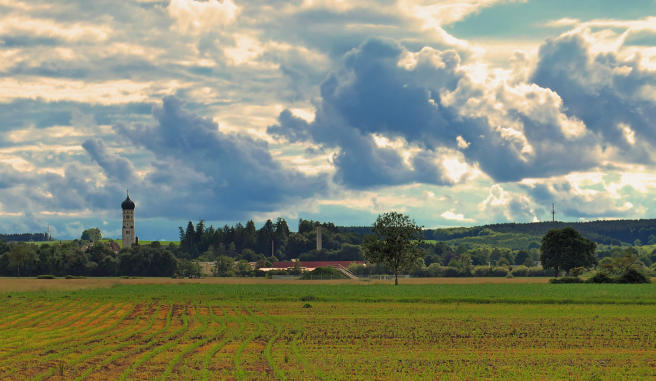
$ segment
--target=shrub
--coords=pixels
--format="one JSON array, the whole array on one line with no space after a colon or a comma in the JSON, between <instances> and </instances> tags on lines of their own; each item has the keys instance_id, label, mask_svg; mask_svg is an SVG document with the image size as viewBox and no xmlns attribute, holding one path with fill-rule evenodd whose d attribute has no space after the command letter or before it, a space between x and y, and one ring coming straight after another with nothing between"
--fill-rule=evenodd
<instances>
[{"instance_id":1,"label":"shrub","mask_svg":"<svg viewBox=\"0 0 656 381\"><path fill-rule=\"evenodd\" d=\"M498 267L479 266L475 266L472 270L472 275L476 277L506 277L508 274L508 270L506 267L496 266Z\"/></svg>"},{"instance_id":2,"label":"shrub","mask_svg":"<svg viewBox=\"0 0 656 381\"><path fill-rule=\"evenodd\" d=\"M47 275L39 275L35 278L40 279L55 279L57 278L53 275L45 274Z\"/></svg>"},{"instance_id":3,"label":"shrub","mask_svg":"<svg viewBox=\"0 0 656 381\"><path fill-rule=\"evenodd\" d=\"M528 270L528 275L526 276L535 277L548 276L553 274L552 272L548 273L547 273L545 269L539 266L535 266L533 267L529 267Z\"/></svg>"},{"instance_id":4,"label":"shrub","mask_svg":"<svg viewBox=\"0 0 656 381\"><path fill-rule=\"evenodd\" d=\"M521 265L512 269L512 270L511 274L514 276L524 277L528 276L529 272L529 268L526 266Z\"/></svg>"},{"instance_id":5,"label":"shrub","mask_svg":"<svg viewBox=\"0 0 656 381\"><path fill-rule=\"evenodd\" d=\"M597 273L586 281L589 283L614 283L614 279L609 276L605 273L601 272L597 272Z\"/></svg>"},{"instance_id":6,"label":"shrub","mask_svg":"<svg viewBox=\"0 0 656 381\"><path fill-rule=\"evenodd\" d=\"M474 266L472 270L472 275L475 277L485 277L490 276L489 273L490 268L487 266Z\"/></svg>"},{"instance_id":7,"label":"shrub","mask_svg":"<svg viewBox=\"0 0 656 381\"><path fill-rule=\"evenodd\" d=\"M458 269L453 267L445 267L444 270L443 276L446 277L463 277L469 275L466 273L462 272Z\"/></svg>"},{"instance_id":8,"label":"shrub","mask_svg":"<svg viewBox=\"0 0 656 381\"><path fill-rule=\"evenodd\" d=\"M444 269L446 269L437 263L431 263L426 269L429 277L440 277L444 275Z\"/></svg>"},{"instance_id":9,"label":"shrub","mask_svg":"<svg viewBox=\"0 0 656 381\"><path fill-rule=\"evenodd\" d=\"M584 282L581 278L575 277L563 277L559 278L554 278L549 280L549 283L555 284L574 283L584 283Z\"/></svg>"},{"instance_id":10,"label":"shrub","mask_svg":"<svg viewBox=\"0 0 656 381\"><path fill-rule=\"evenodd\" d=\"M649 277L640 271L633 268L629 268L617 279L617 283L651 283Z\"/></svg>"},{"instance_id":11,"label":"shrub","mask_svg":"<svg viewBox=\"0 0 656 381\"><path fill-rule=\"evenodd\" d=\"M569 272L572 276L577 277L581 275L586 272L586 268L584 267L578 266L580 267L575 267L571 269L570 270Z\"/></svg>"},{"instance_id":12,"label":"shrub","mask_svg":"<svg viewBox=\"0 0 656 381\"><path fill-rule=\"evenodd\" d=\"M499 277L503 277L507 276L509 271L507 267L503 266L495 266L497 267L492 267L490 276Z\"/></svg>"},{"instance_id":13,"label":"shrub","mask_svg":"<svg viewBox=\"0 0 656 381\"><path fill-rule=\"evenodd\" d=\"M429 277L431 276L429 272L427 267L423 267L419 268L420 267L416 268L409 274L413 277Z\"/></svg>"}]
</instances>

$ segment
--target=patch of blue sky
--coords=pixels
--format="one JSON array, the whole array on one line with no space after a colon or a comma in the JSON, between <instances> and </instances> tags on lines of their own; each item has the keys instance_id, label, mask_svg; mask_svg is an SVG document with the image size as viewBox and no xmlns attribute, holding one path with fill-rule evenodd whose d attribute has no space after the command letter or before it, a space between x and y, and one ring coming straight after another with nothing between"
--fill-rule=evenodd
<instances>
[{"instance_id":1,"label":"patch of blue sky","mask_svg":"<svg viewBox=\"0 0 656 381\"><path fill-rule=\"evenodd\" d=\"M569 28L569 26L556 27L548 26L549 22L565 18L587 21L598 19L609 19L628 20L639 19L651 14L656 14L656 0L632 0L628 2L613 0L561 0L537 1L533 0L525 2L509 2L482 9L477 13L444 28L450 33L459 38L470 39L503 39L540 40L550 36L555 36Z\"/></svg>"}]
</instances>

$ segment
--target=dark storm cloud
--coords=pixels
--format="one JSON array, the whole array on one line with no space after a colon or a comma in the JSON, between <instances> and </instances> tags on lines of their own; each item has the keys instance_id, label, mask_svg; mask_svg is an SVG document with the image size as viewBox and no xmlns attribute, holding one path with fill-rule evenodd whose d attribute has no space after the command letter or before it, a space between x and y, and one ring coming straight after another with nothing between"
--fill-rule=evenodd
<instances>
[{"instance_id":1,"label":"dark storm cloud","mask_svg":"<svg viewBox=\"0 0 656 381\"><path fill-rule=\"evenodd\" d=\"M97 139L88 139L82 145L83 147L93 159L96 162L101 166L110 179L119 181L125 184L131 183L134 179L134 168L130 161L119 156L110 154L107 150L103 142Z\"/></svg>"},{"instance_id":2,"label":"dark storm cloud","mask_svg":"<svg viewBox=\"0 0 656 381\"><path fill-rule=\"evenodd\" d=\"M163 100L161 107L156 107L153 112L156 121L155 125L117 126L117 132L128 137L133 143L150 151L155 156L154 171L147 176L145 185L135 184L156 193L157 197L145 199L150 214L171 213L175 216L189 216L191 212L210 218L226 218L232 215L239 217L249 212L273 210L289 199L314 195L325 189L327 179L317 176L307 176L295 170L285 168L270 155L266 142L243 135L222 133L216 123L209 119L198 116L184 109L182 101L174 97L168 97ZM174 205L172 212L168 205Z\"/></svg>"},{"instance_id":3,"label":"dark storm cloud","mask_svg":"<svg viewBox=\"0 0 656 381\"><path fill-rule=\"evenodd\" d=\"M139 153L142 163L144 154L150 154L151 170L142 181L138 179L131 158L119 156L100 139L88 139L81 144L88 155L107 177L107 181L97 183L98 171L92 167L71 164L66 166L64 174L20 172L8 166L1 167L0 189L3 199L13 200L12 205L4 205L4 210L11 212L36 212L42 210L75 212L91 208L103 210L116 208L117 195L122 195L128 187L139 206L143 217L234 219L246 218L253 212L274 210L290 200L321 194L326 189L327 179L317 176L308 176L293 169L284 168L269 152L266 142L243 135L223 133L212 120L198 116L184 109L182 101L174 97L168 97L151 112L155 122L116 127L117 134L109 140L116 146L116 138L144 149Z\"/></svg>"}]
</instances>

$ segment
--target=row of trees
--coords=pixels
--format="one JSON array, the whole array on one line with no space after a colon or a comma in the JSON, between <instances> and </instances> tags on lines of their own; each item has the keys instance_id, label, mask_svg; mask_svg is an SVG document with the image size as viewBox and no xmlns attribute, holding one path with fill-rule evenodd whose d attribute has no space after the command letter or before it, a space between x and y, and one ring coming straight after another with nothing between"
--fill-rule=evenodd
<instances>
[{"instance_id":1,"label":"row of trees","mask_svg":"<svg viewBox=\"0 0 656 381\"><path fill-rule=\"evenodd\" d=\"M174 256L177 248L173 246L164 247L156 243L145 246L135 246L129 249L123 249L117 253L110 249L106 244L99 242L92 244L82 241L71 241L73 242L35 245L21 242L13 243L0 242L0 274L7 276L32 276L50 274L60 276L68 275L83 276L118 276L123 275L146 276L171 276L177 273L181 262Z\"/></svg>"}]
</instances>

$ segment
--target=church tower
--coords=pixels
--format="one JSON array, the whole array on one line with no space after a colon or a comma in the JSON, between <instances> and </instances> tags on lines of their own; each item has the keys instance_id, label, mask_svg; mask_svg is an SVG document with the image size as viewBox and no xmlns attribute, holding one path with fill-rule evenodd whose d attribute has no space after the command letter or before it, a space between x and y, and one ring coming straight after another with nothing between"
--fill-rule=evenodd
<instances>
[{"instance_id":1,"label":"church tower","mask_svg":"<svg viewBox=\"0 0 656 381\"><path fill-rule=\"evenodd\" d=\"M122 243L122 248L130 248L135 242L134 215L135 206L134 202L130 199L128 194L126 199L122 203L121 205L123 213Z\"/></svg>"}]
</instances>

